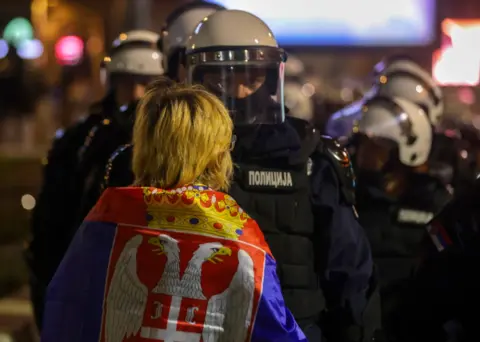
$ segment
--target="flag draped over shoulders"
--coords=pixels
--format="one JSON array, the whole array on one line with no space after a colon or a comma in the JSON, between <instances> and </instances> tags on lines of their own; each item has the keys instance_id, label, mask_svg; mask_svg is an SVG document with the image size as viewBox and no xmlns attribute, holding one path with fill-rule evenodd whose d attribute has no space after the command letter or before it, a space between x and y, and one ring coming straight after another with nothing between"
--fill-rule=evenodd
<instances>
[{"instance_id":1,"label":"flag draped over shoulders","mask_svg":"<svg viewBox=\"0 0 480 342\"><path fill-rule=\"evenodd\" d=\"M49 286L42 335L42 342L108 342L153 341L188 342L307 341L284 303L276 271L276 264L256 222L245 213L229 195L196 185L170 190L151 188L111 188L106 191L80 227L67 253Z\"/></svg>"}]
</instances>

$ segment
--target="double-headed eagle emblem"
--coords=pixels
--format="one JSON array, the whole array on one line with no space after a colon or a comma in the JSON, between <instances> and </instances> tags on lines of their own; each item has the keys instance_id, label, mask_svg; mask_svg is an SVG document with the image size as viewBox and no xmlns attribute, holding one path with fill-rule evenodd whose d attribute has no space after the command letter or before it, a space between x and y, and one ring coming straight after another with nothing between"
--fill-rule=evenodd
<instances>
[{"instance_id":1,"label":"double-headed eagle emblem","mask_svg":"<svg viewBox=\"0 0 480 342\"><path fill-rule=\"evenodd\" d=\"M105 306L105 318L104 333L106 342L120 342L127 338L139 335L145 338L160 339L166 341L200 341L200 337L205 342L239 342L247 339L252 320L253 303L255 287L253 260L247 252L241 249L238 252L238 267L228 288L223 292L206 298L202 290L202 266L206 261L222 267L223 258L232 256L232 250L218 242L212 242L200 244L189 261L182 277L180 277L180 248L177 240L165 234L161 234L156 237L150 237L147 242L155 247L154 252L165 255L167 259L160 279L151 292L158 294L164 294L172 297L167 325L173 326L169 333L167 328L162 336L152 337L148 327L144 327L143 323L149 292L147 286L140 281L137 272L137 252L144 238L142 235L136 235L127 242L116 264L107 294ZM184 333L176 331L178 313L183 298L187 298L208 301L202 334ZM171 334L181 334L191 337L176 338Z\"/></svg>"}]
</instances>

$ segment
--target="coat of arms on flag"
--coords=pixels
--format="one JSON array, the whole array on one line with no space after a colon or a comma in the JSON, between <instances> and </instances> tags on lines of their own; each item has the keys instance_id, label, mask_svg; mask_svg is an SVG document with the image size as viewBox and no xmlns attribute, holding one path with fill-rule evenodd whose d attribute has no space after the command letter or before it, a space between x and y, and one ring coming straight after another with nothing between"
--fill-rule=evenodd
<instances>
[{"instance_id":1,"label":"coat of arms on flag","mask_svg":"<svg viewBox=\"0 0 480 342\"><path fill-rule=\"evenodd\" d=\"M133 341L159 341L182 342L247 341L252 331L252 326L262 289L265 255L264 251L250 244L188 233L168 232L150 229L136 229L118 226L108 270L103 313L101 341L110 342Z\"/></svg>"}]
</instances>

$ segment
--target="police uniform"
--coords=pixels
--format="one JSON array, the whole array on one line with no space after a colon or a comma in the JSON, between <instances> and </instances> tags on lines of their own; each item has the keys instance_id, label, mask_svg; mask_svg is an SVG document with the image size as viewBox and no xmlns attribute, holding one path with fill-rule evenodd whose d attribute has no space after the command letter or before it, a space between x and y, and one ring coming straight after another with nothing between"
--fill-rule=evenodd
<instances>
[{"instance_id":1,"label":"police uniform","mask_svg":"<svg viewBox=\"0 0 480 342\"><path fill-rule=\"evenodd\" d=\"M397 312L399 307L406 296L409 282L415 266L415 259L423 234L424 227L443 207L450 199L450 194L445 185L436 178L419 171L428 164L432 144L433 134L430 121L425 111L418 105L404 98L376 96L366 101L362 111L362 116L358 123L356 155L358 181L356 194L360 221L366 232L372 248L374 261L378 267L382 302L382 325L388 341L398 341L405 327L405 317Z\"/></svg>"},{"instance_id":2,"label":"police uniform","mask_svg":"<svg viewBox=\"0 0 480 342\"><path fill-rule=\"evenodd\" d=\"M278 263L278 274L282 284L285 301L299 323L311 340L315 334L309 330L320 322L325 335L335 341L361 341L363 336L372 335L363 330L374 312L365 310L369 301L373 309L375 297L372 290L372 262L368 242L357 220L354 209L353 172L348 154L333 141L325 137L321 137L315 129L302 120L290 118L286 124L260 127L254 134L251 130L237 130L237 142L232 155L238 167L230 192L250 215L257 220ZM327 308L330 315L321 317Z\"/></svg>"},{"instance_id":3,"label":"police uniform","mask_svg":"<svg viewBox=\"0 0 480 342\"><path fill-rule=\"evenodd\" d=\"M80 197L73 187L77 164L77 155L83 144L87 135L93 127L104 119L110 116L115 109L115 104L111 94L103 102L93 105L90 109L90 114L74 126L63 131L59 130L46 160L46 164L44 168L42 186L32 216L31 226L32 234L32 240L27 253L27 259L31 273L31 292L37 324L41 328L43 308L43 301L46 288L65 252L69 244L70 238L65 228L65 224L71 221L79 204Z\"/></svg>"}]
</instances>

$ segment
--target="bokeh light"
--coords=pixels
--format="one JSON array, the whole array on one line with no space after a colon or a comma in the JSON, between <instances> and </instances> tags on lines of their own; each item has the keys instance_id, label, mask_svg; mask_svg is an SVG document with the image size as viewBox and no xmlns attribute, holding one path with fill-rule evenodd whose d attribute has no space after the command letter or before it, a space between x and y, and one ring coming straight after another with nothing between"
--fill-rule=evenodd
<instances>
[{"instance_id":1,"label":"bokeh light","mask_svg":"<svg viewBox=\"0 0 480 342\"><path fill-rule=\"evenodd\" d=\"M9 50L9 46L6 40L0 39L0 59L6 57L8 54Z\"/></svg>"},{"instance_id":2,"label":"bokeh light","mask_svg":"<svg viewBox=\"0 0 480 342\"><path fill-rule=\"evenodd\" d=\"M4 29L3 38L10 43L15 46L16 46L26 40L33 39L34 35L33 32L33 28L30 22L24 18L18 17L11 20Z\"/></svg>"},{"instance_id":3,"label":"bokeh light","mask_svg":"<svg viewBox=\"0 0 480 342\"><path fill-rule=\"evenodd\" d=\"M24 194L21 199L21 203L22 207L26 210L32 210L35 206L36 204L36 200L35 199L32 195L28 194Z\"/></svg>"},{"instance_id":4,"label":"bokeh light","mask_svg":"<svg viewBox=\"0 0 480 342\"><path fill-rule=\"evenodd\" d=\"M23 59L31 60L39 58L43 53L44 52L44 48L42 42L36 39L32 39L34 40L28 40L24 41L18 45L17 50L17 55Z\"/></svg>"},{"instance_id":5,"label":"bokeh light","mask_svg":"<svg viewBox=\"0 0 480 342\"><path fill-rule=\"evenodd\" d=\"M55 46L55 55L58 61L63 64L68 65L73 65L78 63L82 57L84 52L84 43L82 39L76 36L65 36L58 40Z\"/></svg>"}]
</instances>

